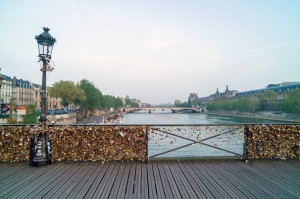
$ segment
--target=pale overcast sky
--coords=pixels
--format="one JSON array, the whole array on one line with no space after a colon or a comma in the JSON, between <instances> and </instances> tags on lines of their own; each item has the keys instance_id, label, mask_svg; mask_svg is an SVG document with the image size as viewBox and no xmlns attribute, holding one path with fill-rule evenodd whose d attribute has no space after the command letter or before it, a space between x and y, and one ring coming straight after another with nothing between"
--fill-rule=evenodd
<instances>
[{"instance_id":1,"label":"pale overcast sky","mask_svg":"<svg viewBox=\"0 0 300 199\"><path fill-rule=\"evenodd\" d=\"M52 60L55 64L55 70L47 75L47 85L51 85L60 80L69 80L77 82L84 78L92 81L105 94L134 97L153 104L169 102L173 103L176 98L186 102L189 94L195 92L201 97L207 96L215 92L217 87L222 93L227 85L234 90L243 91L262 88L271 83L279 83L285 81L300 81L300 0L294 0L187 0L153 0L149 1L133 0L106 1L94 0L71 0L67 1L59 0L44 1L40 0L2 0L0 4L0 61L1 73L41 84L42 75L39 69L37 44L34 36L43 32L42 27L49 27L51 35L57 39L52 56Z\"/></svg>"}]
</instances>

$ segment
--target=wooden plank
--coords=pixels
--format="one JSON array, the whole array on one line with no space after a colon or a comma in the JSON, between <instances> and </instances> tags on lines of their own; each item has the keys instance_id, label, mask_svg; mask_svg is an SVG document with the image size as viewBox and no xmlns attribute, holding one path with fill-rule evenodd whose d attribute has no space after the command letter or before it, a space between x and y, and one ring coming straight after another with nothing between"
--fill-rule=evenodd
<instances>
[{"instance_id":1,"label":"wooden plank","mask_svg":"<svg viewBox=\"0 0 300 199\"><path fill-rule=\"evenodd\" d=\"M30 183L36 179L43 175L43 173L47 172L47 168L45 167L41 167L43 168L29 168L31 169L27 171L25 175L19 178L14 179L14 181L11 181L7 183L4 184L6 185L2 187L4 187L0 194L0 197L2 197L13 190L17 190L19 189L26 184ZM9 179L8 179L3 182L8 181L9 181Z\"/></svg>"},{"instance_id":2,"label":"wooden plank","mask_svg":"<svg viewBox=\"0 0 300 199\"><path fill-rule=\"evenodd\" d=\"M124 176L124 172L126 165L121 163L120 162L119 170L115 180L114 186L112 188L111 192L108 197L108 198L112 198L113 199L117 198L118 192L118 191L122 185L121 184L122 180Z\"/></svg>"},{"instance_id":3,"label":"wooden plank","mask_svg":"<svg viewBox=\"0 0 300 199\"><path fill-rule=\"evenodd\" d=\"M68 188L69 192L69 194L66 193L68 192L67 190L59 197L64 198L70 198L74 199L79 193L93 174L97 168L97 165L93 163L84 163L84 167L87 167L87 171L86 173L82 172L76 179L78 181L74 181Z\"/></svg>"},{"instance_id":4,"label":"wooden plank","mask_svg":"<svg viewBox=\"0 0 300 199\"><path fill-rule=\"evenodd\" d=\"M110 178L111 178L113 171L114 171L115 163L108 163L109 166L107 171L104 176L95 193L93 196L93 198L100 198L103 193L103 191L108 183Z\"/></svg>"},{"instance_id":5,"label":"wooden plank","mask_svg":"<svg viewBox=\"0 0 300 199\"><path fill-rule=\"evenodd\" d=\"M134 193L134 197L132 198L136 199L141 198L142 194L142 175L141 171L142 171L141 167L141 163L137 162L135 163L136 165L136 171L135 180Z\"/></svg>"},{"instance_id":6,"label":"wooden plank","mask_svg":"<svg viewBox=\"0 0 300 199\"><path fill-rule=\"evenodd\" d=\"M157 164L158 168L161 178L162 182L163 190L165 194L166 198L173 198L177 197L173 195L170 183L169 183L166 172L164 168L165 163L159 163L161 164Z\"/></svg>"},{"instance_id":7,"label":"wooden plank","mask_svg":"<svg viewBox=\"0 0 300 199\"><path fill-rule=\"evenodd\" d=\"M204 164L205 168L211 173L215 173L214 174L216 177L218 182L222 182L223 183L219 185L225 189L225 191L233 197L236 198L244 198L250 195L249 194L246 189L238 184L235 184L233 178L231 178L227 171L221 170L220 166L219 168L216 162L212 163L214 164ZM223 184L227 185L225 186L227 187L223 187ZM233 191L234 195L232 193Z\"/></svg>"},{"instance_id":8,"label":"wooden plank","mask_svg":"<svg viewBox=\"0 0 300 199\"><path fill-rule=\"evenodd\" d=\"M256 198L260 198L262 196L256 191L258 190L253 189L249 186L239 177L237 177L230 172L225 169L217 162L216 163L216 164L210 166L215 169L213 170L216 172L217 172L224 177L224 180L226 180L239 190L242 193L246 196L252 198L252 197Z\"/></svg>"},{"instance_id":9,"label":"wooden plank","mask_svg":"<svg viewBox=\"0 0 300 199\"><path fill-rule=\"evenodd\" d=\"M237 178L241 180L241 181L247 185L244 187L248 187L248 191L253 190L263 198L270 198L269 191L260 186L260 184L255 181L252 180L248 175L248 171L242 168L243 167L239 167L234 163L236 162L228 162L224 163L222 162L220 163L219 163L222 168L228 171Z\"/></svg>"},{"instance_id":10,"label":"wooden plank","mask_svg":"<svg viewBox=\"0 0 300 199\"><path fill-rule=\"evenodd\" d=\"M130 171L130 167L131 167L129 163L126 163L122 178L120 186L118 190L117 197L115 198L124 198L125 196L126 189L128 180L129 179ZM112 199L114 199L113 197Z\"/></svg>"},{"instance_id":11,"label":"wooden plank","mask_svg":"<svg viewBox=\"0 0 300 199\"><path fill-rule=\"evenodd\" d=\"M207 162L205 164L201 164L202 169L205 170L206 173L217 183L219 187L223 189L230 197L235 198L240 198L240 195L236 194L237 191L239 191L234 188L236 187L231 187L235 189L236 190L231 190L229 186L227 186L231 184L224 183L221 178L217 174L215 171L216 170L209 169L210 165L213 165L217 163L215 162L211 162L213 163ZM242 196L244 196L243 194Z\"/></svg>"},{"instance_id":12,"label":"wooden plank","mask_svg":"<svg viewBox=\"0 0 300 199\"><path fill-rule=\"evenodd\" d=\"M24 197L29 198L33 198L40 193L45 193L47 189L47 188L52 187L57 179L58 178L66 172L68 171L71 166L71 164L58 164L60 165L55 165L53 175L52 174L43 178L43 182L42 180L37 186L32 187L33 189L33 190L28 192L26 196L24 193Z\"/></svg>"},{"instance_id":13,"label":"wooden plank","mask_svg":"<svg viewBox=\"0 0 300 199\"><path fill-rule=\"evenodd\" d=\"M213 197L206 187L202 185L198 185L199 181L198 182L196 178L195 180L195 176L192 175L191 170L189 167L186 166L189 164L191 164L190 161L186 161L184 162L178 162L179 166L179 167L185 175L188 180L191 187L192 187L196 194L198 198L213 198ZM202 184L202 182L200 183Z\"/></svg>"},{"instance_id":14,"label":"wooden plank","mask_svg":"<svg viewBox=\"0 0 300 199\"><path fill-rule=\"evenodd\" d=\"M252 165L245 163L237 162L236 164L239 166L245 166L243 167L250 171L251 171L251 177L261 184L264 188L268 190L274 194L276 194L276 196L288 198L289 197L293 198L293 195L283 189L279 186L274 183L273 180L271 180L266 177L265 176L265 172L264 172L260 170L255 170Z\"/></svg>"},{"instance_id":15,"label":"wooden plank","mask_svg":"<svg viewBox=\"0 0 300 199\"><path fill-rule=\"evenodd\" d=\"M94 166L96 166L96 170L95 170L87 181L83 186L80 191L74 198L78 199L79 198L84 198L84 197L89 191L91 187L95 182L97 178L104 166L103 165L98 163L94 163ZM70 196L71 195L67 196L70 197Z\"/></svg>"},{"instance_id":16,"label":"wooden plank","mask_svg":"<svg viewBox=\"0 0 300 199\"><path fill-rule=\"evenodd\" d=\"M298 175L300 175L300 164L299 160L287 160L283 161L276 161L276 164L275 165L279 167L280 165L281 167L279 168L283 168L284 170L288 169L289 171L293 170L297 172ZM273 162L270 162L270 164L273 164Z\"/></svg>"},{"instance_id":17,"label":"wooden plank","mask_svg":"<svg viewBox=\"0 0 300 199\"><path fill-rule=\"evenodd\" d=\"M25 172L30 169L28 165L22 164L18 164L14 165L16 164L11 165L3 164L5 165L0 164L0 166L2 169L2 171L0 173L0 181L2 181L6 179L7 178L11 178L16 175L17 176L19 176L19 172Z\"/></svg>"},{"instance_id":18,"label":"wooden plank","mask_svg":"<svg viewBox=\"0 0 300 199\"><path fill-rule=\"evenodd\" d=\"M146 164L142 163L108 163L104 165L97 163L59 163L43 167L33 168L23 164L18 165L10 171L6 168L2 169L9 173L8 177L1 173L5 180L0 180L0 198L93 198L185 198L221 198L225 197L238 198L300 198L300 181L295 178L292 174L297 172L297 165L300 166L297 161L292 162L293 166L284 166L290 165L289 161L279 161L275 160L271 161L257 160L246 163L239 161L183 161L182 162L172 161L158 162Z\"/></svg>"},{"instance_id":19,"label":"wooden plank","mask_svg":"<svg viewBox=\"0 0 300 199\"><path fill-rule=\"evenodd\" d=\"M49 198L56 195L60 195L63 191L65 187L64 185L66 184L68 180L70 180L74 179L74 175L75 177L80 171L81 165L83 164L74 164L70 169L70 171L65 173L64 175L59 178L58 179L56 183L55 183L53 187L48 187L51 189L47 189L46 188L47 192L41 192L34 198Z\"/></svg>"},{"instance_id":20,"label":"wooden plank","mask_svg":"<svg viewBox=\"0 0 300 199\"><path fill-rule=\"evenodd\" d=\"M198 163L191 162L190 166L196 174L202 181L206 186L210 192L210 193L214 195L214 197L219 198L230 197L222 188L221 190L219 186L215 181L215 180L210 177L207 173L202 170L201 165L202 163L198 162Z\"/></svg>"},{"instance_id":21,"label":"wooden plank","mask_svg":"<svg viewBox=\"0 0 300 199\"><path fill-rule=\"evenodd\" d=\"M179 162L174 162L173 164L177 171L177 175L181 178L180 179L182 182L190 197L191 198L198 198L198 197L195 191L193 186L191 186L191 184L189 180L186 176L186 172L181 169L179 164L177 163Z\"/></svg>"},{"instance_id":22,"label":"wooden plank","mask_svg":"<svg viewBox=\"0 0 300 199\"><path fill-rule=\"evenodd\" d=\"M189 172L192 178L198 186L203 193L205 194L205 198L215 198L215 197L206 186L209 186L205 184L202 180L202 178L200 178L197 174L191 167L192 163L188 163L190 164L185 164L185 168L187 169L187 172Z\"/></svg>"},{"instance_id":23,"label":"wooden plank","mask_svg":"<svg viewBox=\"0 0 300 199\"><path fill-rule=\"evenodd\" d=\"M280 182L284 182L290 184L291 184L291 186L295 185L299 185L300 179L295 178L294 175L291 176L290 173L291 175L291 170L288 170L288 173L287 170L283 171L273 167L268 164L264 164L259 162L256 162L251 164L259 169L263 170L267 172L268 176L275 177L276 179L280 179Z\"/></svg>"},{"instance_id":24,"label":"wooden plank","mask_svg":"<svg viewBox=\"0 0 300 199\"><path fill-rule=\"evenodd\" d=\"M149 198L148 183L148 177L147 168L147 164L143 164L145 163L141 164L141 168L142 172L141 170L142 176L141 183L142 191L140 199L141 198Z\"/></svg>"},{"instance_id":25,"label":"wooden plank","mask_svg":"<svg viewBox=\"0 0 300 199\"><path fill-rule=\"evenodd\" d=\"M55 198L66 198L71 192L76 185L88 171L90 168L85 165L84 163L79 163L81 164L77 166L80 167L77 172L72 175L60 188L56 190L56 192L50 197Z\"/></svg>"},{"instance_id":26,"label":"wooden plank","mask_svg":"<svg viewBox=\"0 0 300 199\"><path fill-rule=\"evenodd\" d=\"M258 167L253 164L250 167L250 164L246 164L247 168L257 174L260 175L260 180L261 178L262 182L266 182L269 186L271 191L273 188L280 189L277 191L278 190L274 190L274 192L278 192L286 197L292 197L292 196L296 197L300 197L300 193L297 193L300 188L300 187L288 181L286 181L283 177L279 178L275 177L279 174L276 174L270 175L270 169L263 169L262 167Z\"/></svg>"},{"instance_id":27,"label":"wooden plank","mask_svg":"<svg viewBox=\"0 0 300 199\"><path fill-rule=\"evenodd\" d=\"M222 166L236 176L241 178L242 176L244 183L245 181L247 185L252 187L260 194L262 198L268 198L272 197L274 198L278 198L278 196L271 191L267 189L261 185L261 182L257 181L257 179L250 173L252 172L248 170L241 166L236 164L236 162L232 162L234 163L230 163L222 164Z\"/></svg>"},{"instance_id":28,"label":"wooden plank","mask_svg":"<svg viewBox=\"0 0 300 199\"><path fill-rule=\"evenodd\" d=\"M152 168L153 168L154 179L155 181L157 196L159 198L166 198L163 185L162 181L158 168L157 163L155 163Z\"/></svg>"},{"instance_id":29,"label":"wooden plank","mask_svg":"<svg viewBox=\"0 0 300 199\"><path fill-rule=\"evenodd\" d=\"M156 191L156 186L154 177L153 168L153 163L148 163L147 166L148 182L149 194L149 198L153 199L157 199L158 197Z\"/></svg>"},{"instance_id":30,"label":"wooden plank","mask_svg":"<svg viewBox=\"0 0 300 199\"><path fill-rule=\"evenodd\" d=\"M179 192L180 192L181 197L184 198L190 198L190 197L186 189L185 188L184 184L181 179L181 177L178 173L176 168L174 166L174 162L168 162L168 166L170 169L170 171L173 177L174 181L175 182Z\"/></svg>"},{"instance_id":31,"label":"wooden plank","mask_svg":"<svg viewBox=\"0 0 300 199\"><path fill-rule=\"evenodd\" d=\"M285 162L281 160L272 161L268 160L251 160L250 159L249 164L260 164L270 168L272 170L274 170L285 173L285 175L289 176L289 178L295 178L296 180L300 180L300 170L298 171L295 167L289 166L291 164L285 164ZM290 172L285 172L288 170ZM275 162L277 163L274 163ZM300 165L299 166L300 168Z\"/></svg>"},{"instance_id":32,"label":"wooden plank","mask_svg":"<svg viewBox=\"0 0 300 199\"><path fill-rule=\"evenodd\" d=\"M54 166L48 167L48 168L47 172L42 175L41 177L37 178L29 183L25 184L23 184L22 188L17 190L12 190L10 193L5 195L5 197L9 197L13 195L14 198L20 198L25 197L31 193L34 192L41 186L45 183L45 178L46 178L48 182L55 174L59 172L59 170L63 168L63 165L57 165L59 166Z\"/></svg>"},{"instance_id":33,"label":"wooden plank","mask_svg":"<svg viewBox=\"0 0 300 199\"><path fill-rule=\"evenodd\" d=\"M14 170L14 172L7 172L8 177L7 175L6 178L3 174L3 178L4 179L0 180L1 185L0 188L0 195L1 197L1 192L5 191L12 185L14 185L20 181L20 179L23 179L31 175L32 175L32 170L29 168L21 166L20 168L24 168L24 170Z\"/></svg>"},{"instance_id":34,"label":"wooden plank","mask_svg":"<svg viewBox=\"0 0 300 199\"><path fill-rule=\"evenodd\" d=\"M72 174L77 167L78 166L74 164L70 164L70 167L66 170L62 171L61 175L56 177L52 182L50 182L49 186L45 186L40 192L36 194L33 198L43 198L48 194L53 194L55 192L57 188L59 188L61 184L65 179L68 175Z\"/></svg>"},{"instance_id":35,"label":"wooden plank","mask_svg":"<svg viewBox=\"0 0 300 199\"><path fill-rule=\"evenodd\" d=\"M133 198L134 187L134 183L136 182L134 182L136 171L135 172L136 168L136 164L131 162L130 164L129 162L130 168L130 172L128 180L126 189L124 198Z\"/></svg>"},{"instance_id":36,"label":"wooden plank","mask_svg":"<svg viewBox=\"0 0 300 199\"><path fill-rule=\"evenodd\" d=\"M116 163L114 169L110 178L109 178L108 182L105 187L105 189L104 189L102 194L100 198L104 198L104 199L108 198L110 194L116 178L118 174L121 174L119 173L120 169L120 163Z\"/></svg>"},{"instance_id":37,"label":"wooden plank","mask_svg":"<svg viewBox=\"0 0 300 199\"><path fill-rule=\"evenodd\" d=\"M104 179L105 175L110 167L111 167L111 164L108 164L108 163L104 165L99 174L92 185L91 186L85 196L85 198L92 198L97 190L101 183Z\"/></svg>"}]
</instances>

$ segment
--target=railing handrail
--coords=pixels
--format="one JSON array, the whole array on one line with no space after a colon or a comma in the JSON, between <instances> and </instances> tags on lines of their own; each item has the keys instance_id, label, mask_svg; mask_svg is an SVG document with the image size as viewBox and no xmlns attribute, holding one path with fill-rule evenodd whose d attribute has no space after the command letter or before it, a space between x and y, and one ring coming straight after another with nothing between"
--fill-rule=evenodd
<instances>
[{"instance_id":1,"label":"railing handrail","mask_svg":"<svg viewBox=\"0 0 300 199\"><path fill-rule=\"evenodd\" d=\"M300 125L300 123L294 122L296 123L235 123L225 124L227 123L221 124L213 124L209 123L205 124L73 124L69 125L61 124L48 124L48 126L238 126L257 125L269 125L273 126L288 125ZM0 124L0 126L36 126L40 124L38 124Z\"/></svg>"}]
</instances>

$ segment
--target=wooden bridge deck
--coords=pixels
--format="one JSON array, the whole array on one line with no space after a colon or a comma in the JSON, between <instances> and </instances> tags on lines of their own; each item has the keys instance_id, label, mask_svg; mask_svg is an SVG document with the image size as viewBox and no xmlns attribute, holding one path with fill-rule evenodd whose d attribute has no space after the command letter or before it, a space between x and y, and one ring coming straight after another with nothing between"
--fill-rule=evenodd
<instances>
[{"instance_id":1,"label":"wooden bridge deck","mask_svg":"<svg viewBox=\"0 0 300 199\"><path fill-rule=\"evenodd\" d=\"M123 163L115 162L106 164L94 163L57 163L48 166L37 168L33 168L24 163L12 164L0 164L0 198L144 198L223 198L300 198L300 160L294 160L283 161L279 160L257 160L247 163L239 161L229 160L220 160L209 161L200 160L198 161L163 161L151 162L147 164L143 163Z\"/></svg>"}]
</instances>

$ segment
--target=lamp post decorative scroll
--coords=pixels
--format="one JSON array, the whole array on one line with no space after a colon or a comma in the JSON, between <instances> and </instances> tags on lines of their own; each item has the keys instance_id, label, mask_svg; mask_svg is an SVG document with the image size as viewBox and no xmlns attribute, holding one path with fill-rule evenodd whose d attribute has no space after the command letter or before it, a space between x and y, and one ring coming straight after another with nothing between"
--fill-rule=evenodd
<instances>
[{"instance_id":1,"label":"lamp post decorative scroll","mask_svg":"<svg viewBox=\"0 0 300 199\"><path fill-rule=\"evenodd\" d=\"M41 99L41 114L39 120L42 125L42 128L46 126L47 122L46 103L47 96L46 85L46 71L50 72L54 70L54 66L51 66L50 61L54 44L57 40L49 34L49 28L43 27L44 32L39 35L35 36L36 41L37 39L39 54L39 62L42 62L41 68L42 74L42 80ZM44 130L38 134L40 135L35 135L31 140L30 158L30 162L32 166L39 166L46 165L51 163L51 144L49 139L49 135L47 133L44 128Z\"/></svg>"}]
</instances>

